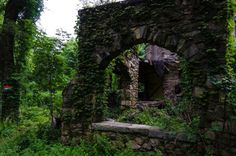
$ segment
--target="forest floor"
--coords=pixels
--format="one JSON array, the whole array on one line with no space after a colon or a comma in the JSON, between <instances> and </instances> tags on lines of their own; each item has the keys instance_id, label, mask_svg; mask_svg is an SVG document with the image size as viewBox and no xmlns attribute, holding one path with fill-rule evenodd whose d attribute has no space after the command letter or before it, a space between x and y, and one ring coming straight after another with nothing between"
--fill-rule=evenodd
<instances>
[{"instance_id":1,"label":"forest floor","mask_svg":"<svg viewBox=\"0 0 236 156\"><path fill-rule=\"evenodd\" d=\"M81 141L81 145L74 145L66 146L60 143L60 130L52 128L50 124L49 111L47 107L29 106L21 106L20 111L20 118L18 124L9 123L5 122L0 125L0 156L20 156L18 155L26 156L30 156L34 155L39 156L62 156L99 156L107 155L124 156L138 156L147 155L146 153L138 152L133 151L128 147L122 149L112 146L108 138L98 135L94 135L92 141L86 140ZM149 154L157 156L162 155L160 151Z\"/></svg>"}]
</instances>

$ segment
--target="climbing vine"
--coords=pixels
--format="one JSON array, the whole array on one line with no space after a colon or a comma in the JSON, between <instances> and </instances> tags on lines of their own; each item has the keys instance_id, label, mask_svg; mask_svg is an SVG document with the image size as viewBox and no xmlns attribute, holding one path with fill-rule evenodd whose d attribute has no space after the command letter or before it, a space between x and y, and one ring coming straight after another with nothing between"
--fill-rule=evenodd
<instances>
[{"instance_id":1,"label":"climbing vine","mask_svg":"<svg viewBox=\"0 0 236 156\"><path fill-rule=\"evenodd\" d=\"M181 117L188 122L191 122L194 114L194 108L192 93L193 88L192 83L192 77L191 73L190 64L185 58L181 58L180 61L180 67L181 75L180 84L182 91L182 95L180 100L179 98L179 103L177 107L177 112L180 113Z\"/></svg>"},{"instance_id":2,"label":"climbing vine","mask_svg":"<svg viewBox=\"0 0 236 156\"><path fill-rule=\"evenodd\" d=\"M228 0L228 9L227 24L228 28L227 37L227 49L226 54L227 72L227 76L221 84L224 91L228 91L227 98L227 103L229 103L231 108L232 109L234 113L230 116L230 118L235 120L236 118L236 94L235 96L236 88L236 65L235 67L236 61L236 39L235 32L234 34L235 28L234 13L236 13L236 2L233 0Z\"/></svg>"}]
</instances>

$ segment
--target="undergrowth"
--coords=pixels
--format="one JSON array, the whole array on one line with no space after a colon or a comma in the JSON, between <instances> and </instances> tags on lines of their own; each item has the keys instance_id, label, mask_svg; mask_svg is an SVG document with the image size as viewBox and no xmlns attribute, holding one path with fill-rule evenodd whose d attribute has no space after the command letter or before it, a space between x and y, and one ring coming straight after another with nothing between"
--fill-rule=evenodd
<instances>
[{"instance_id":1,"label":"undergrowth","mask_svg":"<svg viewBox=\"0 0 236 156\"><path fill-rule=\"evenodd\" d=\"M148 125L155 126L159 127L161 129L173 132L182 132L192 135L190 134L194 134L198 133L196 131L199 124L199 118L195 118L189 123L187 123L187 122L176 115L170 115L170 112L169 114L168 109L148 108L142 111L130 109L125 111L119 116L117 120L122 122L126 122L140 124L144 124Z\"/></svg>"},{"instance_id":2,"label":"undergrowth","mask_svg":"<svg viewBox=\"0 0 236 156\"><path fill-rule=\"evenodd\" d=\"M0 156L49 156L104 156L108 156L112 155L119 156L138 156L147 155L147 153L136 152L128 148L128 147L120 149L120 148L113 146L109 139L103 136L97 134L93 136L90 140L82 140L80 144L76 145L66 146L60 143L60 129L54 129L50 126L49 117L49 112L47 108L39 107L36 106L32 107L27 106L27 107L22 106L21 109L21 114L19 122L17 124L9 123L5 122L0 125ZM158 153L153 153L153 155L162 155L159 151Z\"/></svg>"}]
</instances>

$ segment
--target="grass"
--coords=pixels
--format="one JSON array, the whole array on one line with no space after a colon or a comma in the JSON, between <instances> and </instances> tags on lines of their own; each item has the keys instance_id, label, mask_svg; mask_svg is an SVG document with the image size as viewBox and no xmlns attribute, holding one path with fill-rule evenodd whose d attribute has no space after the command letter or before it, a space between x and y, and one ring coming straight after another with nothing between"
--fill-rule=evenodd
<instances>
[{"instance_id":1,"label":"grass","mask_svg":"<svg viewBox=\"0 0 236 156\"><path fill-rule=\"evenodd\" d=\"M199 123L199 119L198 118L194 118L191 123L187 123L187 122L176 115L171 115L169 114L167 109L149 108L148 108L143 111L134 110L132 109L124 111L122 114L121 113L117 119L117 120L121 122L135 123L138 124L144 124L152 126L156 126L160 128L161 129L173 132L181 132L185 133L192 134L196 133L197 127Z\"/></svg>"},{"instance_id":2,"label":"grass","mask_svg":"<svg viewBox=\"0 0 236 156\"><path fill-rule=\"evenodd\" d=\"M55 129L51 128L50 123L49 116L49 112L47 108L34 106L30 107L23 106L19 109L21 113L19 122L17 124L9 123L0 123L0 156L104 156L108 156L112 155L117 156L138 156L147 155L147 153L136 152L128 148L129 147L120 149L120 148L113 146L109 139L104 136L98 135L94 135L91 140L82 140L80 145L66 146L60 143L60 130ZM158 156L163 155L159 152L155 153L152 154Z\"/></svg>"}]
</instances>

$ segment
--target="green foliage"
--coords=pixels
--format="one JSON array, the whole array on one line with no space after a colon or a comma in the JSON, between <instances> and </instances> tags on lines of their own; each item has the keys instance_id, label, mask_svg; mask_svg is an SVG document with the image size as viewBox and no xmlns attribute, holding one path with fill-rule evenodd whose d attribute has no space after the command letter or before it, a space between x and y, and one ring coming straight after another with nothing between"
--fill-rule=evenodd
<instances>
[{"instance_id":1,"label":"green foliage","mask_svg":"<svg viewBox=\"0 0 236 156\"><path fill-rule=\"evenodd\" d=\"M36 27L32 20L26 19L24 20L20 20L17 24L16 28L15 43L14 51L15 65L15 73L19 74L19 78L21 75L20 75L24 70L28 70L26 68L28 67L27 64L29 57L27 57L31 54L29 54L33 47L33 43L34 35L36 35Z\"/></svg>"},{"instance_id":2,"label":"green foliage","mask_svg":"<svg viewBox=\"0 0 236 156\"><path fill-rule=\"evenodd\" d=\"M108 156L113 155L121 156L126 155L133 156L140 155L145 155L127 148L121 149L116 148L118 147L113 146L110 140L104 136L100 135L94 135L88 140L82 140L79 145L75 145L67 146L60 144L60 130L54 129L49 125L48 117L48 113L49 113L47 109L34 106L35 107L21 107L21 119L18 125L7 123L2 123L0 126L0 156L19 156L17 155L29 156L34 155L39 156L43 155L58 156L62 155L77 156L99 156L104 155Z\"/></svg>"},{"instance_id":3,"label":"green foliage","mask_svg":"<svg viewBox=\"0 0 236 156\"><path fill-rule=\"evenodd\" d=\"M139 56L139 58L143 60L145 56L145 51L147 44L146 44L142 43L144 44L139 44L135 46L134 47L134 51L137 52L138 56Z\"/></svg>"},{"instance_id":4,"label":"green foliage","mask_svg":"<svg viewBox=\"0 0 236 156\"><path fill-rule=\"evenodd\" d=\"M140 112L137 110L128 110L124 112L123 113L123 114L119 116L118 121L128 122L140 124L144 124L154 126L156 126L164 130L167 130L173 132L185 132L188 134L192 134L196 133L197 128L199 123L199 119L198 118L194 118L192 122L188 124L184 120L177 116L171 115L170 116L167 109L164 109L152 108L148 108L143 111L144 112Z\"/></svg>"},{"instance_id":5,"label":"green foliage","mask_svg":"<svg viewBox=\"0 0 236 156\"><path fill-rule=\"evenodd\" d=\"M120 77L114 73L115 67L116 69L117 62L121 62L123 58L123 56L120 56L112 60L108 66L105 70L105 75L106 79L105 84L105 96L107 97L107 101L104 101L104 102L106 105L105 110L104 112L106 117L116 117L117 113L119 113L119 108L121 100L121 96L120 83ZM110 108L108 107L112 102L113 107L112 109L108 109ZM114 108L115 105L118 108ZM113 100L110 100L111 99Z\"/></svg>"},{"instance_id":6,"label":"green foliage","mask_svg":"<svg viewBox=\"0 0 236 156\"><path fill-rule=\"evenodd\" d=\"M0 0L0 30L3 23L3 21L4 15L3 17L5 5L6 4L6 0Z\"/></svg>"},{"instance_id":7,"label":"green foliage","mask_svg":"<svg viewBox=\"0 0 236 156\"><path fill-rule=\"evenodd\" d=\"M49 122L49 110L46 109L46 107L29 106L26 106L22 105L21 108L20 115L20 119L21 119L20 123L22 123L22 126L32 126L40 124L44 124Z\"/></svg>"},{"instance_id":8,"label":"green foliage","mask_svg":"<svg viewBox=\"0 0 236 156\"><path fill-rule=\"evenodd\" d=\"M26 0L26 4L25 7L24 12L22 12L21 18L26 19L32 19L33 22L36 22L40 17L40 15L43 10L43 0Z\"/></svg>"},{"instance_id":9,"label":"green foliage","mask_svg":"<svg viewBox=\"0 0 236 156\"><path fill-rule=\"evenodd\" d=\"M16 53L19 57L16 57L19 63L17 64L22 67L20 67L20 74L17 74L16 77L20 82L21 88L21 104L24 106L47 106L54 110L56 114L60 114L60 112L62 101L62 90L65 86L72 78L75 72L76 61L75 52L76 45L74 40L72 39L68 41L61 41L64 39L54 38L47 37L43 32L34 32L36 36L35 36L31 42L26 44L30 46L24 50L29 49L25 56L24 61L20 57L22 57L21 52L22 46L20 49L16 49ZM19 33L19 37L22 35ZM22 66L19 64L23 64Z\"/></svg>"},{"instance_id":10,"label":"green foliage","mask_svg":"<svg viewBox=\"0 0 236 156\"><path fill-rule=\"evenodd\" d=\"M236 2L233 0L229 0L228 3L228 12L227 23L228 29L227 27L228 32L227 37L227 50L226 55L227 65L227 69L229 74L233 74L234 72L235 61L236 55L235 57L236 48L235 43L236 45L236 38L234 36L234 31L235 25L234 18L234 14L236 11Z\"/></svg>"},{"instance_id":11,"label":"green foliage","mask_svg":"<svg viewBox=\"0 0 236 156\"><path fill-rule=\"evenodd\" d=\"M39 85L41 90L46 90L46 91L50 89L55 90L61 88L65 85L67 81L65 79L63 74L64 70L65 58L61 55L60 48L61 44L60 40L59 40L55 38L51 38L47 37L44 35L39 34L35 42L35 46L34 50L33 61L35 65L33 72L33 75L35 75L34 79Z\"/></svg>"},{"instance_id":12,"label":"green foliage","mask_svg":"<svg viewBox=\"0 0 236 156\"><path fill-rule=\"evenodd\" d=\"M228 25L227 43L226 60L227 76L223 78L223 80L219 82L219 81L216 82L216 86L220 88L222 91L227 93L226 96L225 100L226 104L229 104L230 109L233 110L234 114L230 116L231 119L236 120L236 94L235 96L236 88L236 76L235 71L236 71L235 67L236 61L236 39L233 32L235 31L235 25L236 27L234 20L234 14L236 11L236 2L233 0L228 0L228 6L227 27Z\"/></svg>"},{"instance_id":13,"label":"green foliage","mask_svg":"<svg viewBox=\"0 0 236 156\"><path fill-rule=\"evenodd\" d=\"M105 73L107 85L106 87L111 91L117 91L121 88L118 87L120 87L119 85L120 77L116 74L113 72L116 70L117 64L120 64L124 63L122 61L124 60L124 56L122 55L120 55L120 56L112 60L108 66L105 70Z\"/></svg>"},{"instance_id":14,"label":"green foliage","mask_svg":"<svg viewBox=\"0 0 236 156\"><path fill-rule=\"evenodd\" d=\"M194 103L195 105L192 95L192 89L193 91L192 80L193 76L191 74L190 63L184 58L180 58L180 70L181 74L180 81L181 92L182 92L181 98L178 99L178 104L170 109L177 115L186 121L186 122L191 123L192 119L196 116L196 112L194 112L196 105L194 108Z\"/></svg>"},{"instance_id":15,"label":"green foliage","mask_svg":"<svg viewBox=\"0 0 236 156\"><path fill-rule=\"evenodd\" d=\"M77 47L77 44L75 40L73 39L71 39L69 40L65 43L63 48L62 49L62 53L63 51L62 55L65 57L64 61L65 61L67 66L65 67L65 71L64 71L66 75L72 76L75 75L75 69L77 69L77 49L80 47Z\"/></svg>"},{"instance_id":16,"label":"green foliage","mask_svg":"<svg viewBox=\"0 0 236 156\"><path fill-rule=\"evenodd\" d=\"M139 55L137 56L141 59L144 59L145 55L145 52L146 44L142 43L144 44L139 44L134 46L130 49L127 50L117 57L113 59L105 70L106 83L105 88L105 96L109 97L108 98L108 100L111 99L114 101L107 101L109 106L109 102L112 102L113 107L111 109L107 108L106 107L105 116L108 117L115 118L119 116L121 112L120 108L122 88L121 87L121 77L123 77L115 72L116 71L118 71L118 73L126 74L128 73L128 69L125 65L125 58L130 56L131 54L134 55ZM127 70L127 73L124 73L124 70ZM120 69L122 68L127 68L125 69ZM125 75L128 77L129 77L129 75Z\"/></svg>"}]
</instances>

